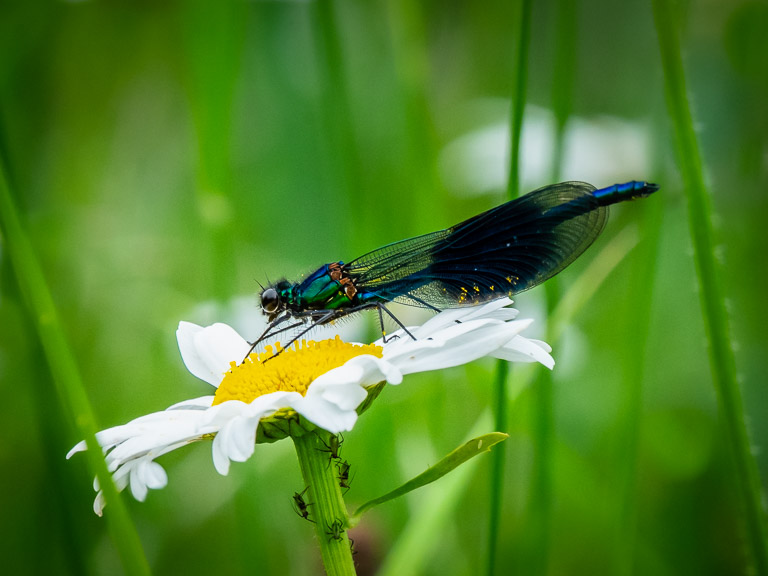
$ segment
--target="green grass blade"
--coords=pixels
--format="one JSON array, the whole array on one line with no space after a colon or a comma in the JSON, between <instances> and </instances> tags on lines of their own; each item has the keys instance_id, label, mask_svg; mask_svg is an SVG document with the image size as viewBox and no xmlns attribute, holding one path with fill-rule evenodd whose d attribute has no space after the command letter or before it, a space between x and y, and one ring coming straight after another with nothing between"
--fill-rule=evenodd
<instances>
[{"instance_id":1,"label":"green grass blade","mask_svg":"<svg viewBox=\"0 0 768 576\"><path fill-rule=\"evenodd\" d=\"M490 486L489 498L490 502L489 513L489 534L487 559L488 563L487 570L489 574L494 574L498 543L498 536L503 500L503 493L506 459L506 452L503 448L494 452L491 461ZM499 360L496 365L496 374L494 382L494 393L493 406L495 426L497 430L507 430L508 395L507 380L510 368L508 362Z\"/></svg>"},{"instance_id":2,"label":"green grass blade","mask_svg":"<svg viewBox=\"0 0 768 576\"><path fill-rule=\"evenodd\" d=\"M312 19L317 37L317 65L322 78L322 90L321 101L326 123L324 127L328 144L335 147L333 172L335 176L336 184L343 193L339 197L339 201L350 202L350 198L356 198L364 205L375 205L375 200L370 194L362 169L364 163L358 146L346 59L344 55L340 25L341 19L332 0L321 0L311 4ZM348 236L364 242L370 239L372 231L376 230L375 211L371 210L355 211L355 218L346 222L352 231Z\"/></svg>"},{"instance_id":3,"label":"green grass blade","mask_svg":"<svg viewBox=\"0 0 768 576\"><path fill-rule=\"evenodd\" d=\"M510 165L507 190L510 199L519 196L520 167L520 145L523 118L526 100L528 52L530 41L530 33L532 4L531 0L521 0L518 15L512 35L516 39L515 66L515 75L512 96L510 119ZM489 528L487 563L487 572L490 576L495 573L495 569L500 518L503 496L504 474L506 450L497 450L492 456L490 480L490 499ZM494 387L494 411L495 429L502 432L507 429L507 409L508 401L507 382L508 364L499 360Z\"/></svg>"},{"instance_id":4,"label":"green grass blade","mask_svg":"<svg viewBox=\"0 0 768 576\"><path fill-rule=\"evenodd\" d=\"M571 113L576 70L576 60L577 10L578 2L574 0L557 0L556 5L555 40L555 57L553 71L552 106L555 118L555 147L553 157L553 182L560 182L563 160L564 140L565 128Z\"/></svg>"},{"instance_id":5,"label":"green grass blade","mask_svg":"<svg viewBox=\"0 0 768 576\"><path fill-rule=\"evenodd\" d=\"M570 285L569 289L559 301L550 318L550 332L551 344L558 341L572 319L598 291L604 281L610 273L639 242L639 233L636 226L630 225L622 230L607 242L599 254L594 257L581 275Z\"/></svg>"},{"instance_id":6,"label":"green grass blade","mask_svg":"<svg viewBox=\"0 0 768 576\"><path fill-rule=\"evenodd\" d=\"M515 56L515 75L512 96L510 120L510 166L507 190L510 199L518 197L520 192L520 145L524 112L526 102L527 84L528 53L529 49L532 5L532 0L521 0L516 25L512 35L517 40Z\"/></svg>"},{"instance_id":7,"label":"green grass blade","mask_svg":"<svg viewBox=\"0 0 768 576\"><path fill-rule=\"evenodd\" d=\"M235 2L210 3L201 0L185 3L184 23L187 93L195 128L197 156L196 177L196 197L201 233L199 249L211 268L212 274L201 275L197 283L210 282L208 286L200 287L203 292L223 301L231 294L229 284L232 270L238 267L233 235L236 208L232 194L232 144L234 95L245 35L246 10L243 4Z\"/></svg>"},{"instance_id":8,"label":"green grass blade","mask_svg":"<svg viewBox=\"0 0 768 576\"><path fill-rule=\"evenodd\" d=\"M632 352L623 364L620 411L618 419L619 460L618 501L618 524L615 536L614 553L615 575L632 575L635 561L637 510L637 470L638 448L640 442L642 401L644 369L653 304L653 289L664 204L660 201L642 203L643 221L639 226L643 231L643 240L639 246L632 272L632 290L629 294L632 305L627 317L626 340L634 342Z\"/></svg>"},{"instance_id":9,"label":"green grass blade","mask_svg":"<svg viewBox=\"0 0 768 576\"><path fill-rule=\"evenodd\" d=\"M532 415L531 432L533 445L532 454L531 492L523 523L526 527L521 562L524 574L544 574L548 571L552 526L552 502L554 487L554 454L555 438L554 373L549 370L536 370L536 379L531 388ZM573 0L557 0L555 7L555 51L551 98L555 121L554 147L552 161L552 182L560 182L564 155L565 131L571 112L576 65L577 2ZM544 287L546 300L547 318L551 318L555 305L560 300L559 279L555 277L549 280ZM545 340L550 342L550 335L546 334Z\"/></svg>"},{"instance_id":10,"label":"green grass blade","mask_svg":"<svg viewBox=\"0 0 768 576\"><path fill-rule=\"evenodd\" d=\"M654 0L653 6L664 74L668 109L675 133L678 159L687 195L690 229L694 250L703 317L708 338L711 367L722 415L735 462L739 489L745 512L748 542L756 574L768 575L768 528L762 501L759 474L751 452L749 439L744 420L743 403L737 381L735 360L732 352L727 313L716 267L712 234L710 203L704 183L703 169L687 97L686 84L678 36L678 19L670 0Z\"/></svg>"},{"instance_id":11,"label":"green grass blade","mask_svg":"<svg viewBox=\"0 0 768 576\"><path fill-rule=\"evenodd\" d=\"M64 410L75 424L81 437L85 438L88 446L87 455L91 470L98 478L109 506L106 519L113 542L119 553L126 573L133 575L150 574L148 564L135 529L113 483L100 447L95 439L96 427L94 416L86 395L77 365L62 328L51 294L45 281L43 273L21 221L11 194L6 177L4 159L0 157L0 226L7 251L13 266L23 295L30 310Z\"/></svg>"}]
</instances>

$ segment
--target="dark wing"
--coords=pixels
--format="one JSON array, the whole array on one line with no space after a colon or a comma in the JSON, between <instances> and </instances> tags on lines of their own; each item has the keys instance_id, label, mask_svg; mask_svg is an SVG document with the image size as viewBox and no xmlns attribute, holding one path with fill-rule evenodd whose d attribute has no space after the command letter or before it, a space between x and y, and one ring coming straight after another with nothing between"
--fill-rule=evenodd
<instances>
[{"instance_id":1,"label":"dark wing","mask_svg":"<svg viewBox=\"0 0 768 576\"><path fill-rule=\"evenodd\" d=\"M582 254L601 232L607 219L607 207L599 206L591 185L579 182L566 182L545 187L485 212L448 229L394 243L369 253L347 264L345 268L360 292L371 293L384 300L395 300L414 305L420 305L419 300L441 309L475 304L518 293L536 286L560 272Z\"/></svg>"}]
</instances>

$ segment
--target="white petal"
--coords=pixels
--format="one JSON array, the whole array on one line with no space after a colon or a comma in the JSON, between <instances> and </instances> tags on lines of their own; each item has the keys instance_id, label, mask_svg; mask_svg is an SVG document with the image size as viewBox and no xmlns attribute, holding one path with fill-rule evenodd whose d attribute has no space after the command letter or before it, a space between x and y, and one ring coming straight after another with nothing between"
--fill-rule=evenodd
<instances>
[{"instance_id":1,"label":"white petal","mask_svg":"<svg viewBox=\"0 0 768 576\"><path fill-rule=\"evenodd\" d=\"M518 310L508 307L513 303L510 299L505 297L488 303L484 305L467 309L467 314L461 321L468 321L474 319L491 318L505 321L514 320L518 315Z\"/></svg>"},{"instance_id":2,"label":"white petal","mask_svg":"<svg viewBox=\"0 0 768 576\"><path fill-rule=\"evenodd\" d=\"M212 456L215 469L219 474L224 476L228 475L230 461L224 450L220 436L217 434L212 443Z\"/></svg>"},{"instance_id":3,"label":"white petal","mask_svg":"<svg viewBox=\"0 0 768 576\"><path fill-rule=\"evenodd\" d=\"M316 400L313 402L302 402L293 408L304 417L318 426L334 434L351 430L354 426L358 416L355 410L346 410L340 408L332 402L324 402L320 400Z\"/></svg>"},{"instance_id":4,"label":"white petal","mask_svg":"<svg viewBox=\"0 0 768 576\"><path fill-rule=\"evenodd\" d=\"M222 475L228 475L230 461L242 462L248 459L253 453L255 445L255 437L259 419L254 419L242 416L235 416L225 423L214 438L212 452L215 468Z\"/></svg>"},{"instance_id":5,"label":"white petal","mask_svg":"<svg viewBox=\"0 0 768 576\"><path fill-rule=\"evenodd\" d=\"M213 441L212 453L215 469L224 476L228 473L230 461L245 461L253 454L257 427L262 418L273 413L280 408L289 407L294 400L302 396L296 392L277 392L259 397L249 404L234 400L225 402L210 409L206 415L206 422L210 428L219 430Z\"/></svg>"},{"instance_id":6,"label":"white petal","mask_svg":"<svg viewBox=\"0 0 768 576\"><path fill-rule=\"evenodd\" d=\"M305 397L299 396L291 399L291 408L316 425L333 433L351 430L356 422L358 416L356 410L368 395L365 387L385 380L398 385L402 380L402 373L391 363L371 355L363 355L351 359L342 366L329 371L315 379L309 386Z\"/></svg>"},{"instance_id":7,"label":"white petal","mask_svg":"<svg viewBox=\"0 0 768 576\"><path fill-rule=\"evenodd\" d=\"M247 412L248 404L238 400L230 400L214 406L204 412L204 421L206 426L217 429L222 427L233 418L241 416Z\"/></svg>"},{"instance_id":8,"label":"white petal","mask_svg":"<svg viewBox=\"0 0 768 576\"><path fill-rule=\"evenodd\" d=\"M167 408L166 411L180 409L203 410L209 409L213 404L214 397L216 396L210 395L179 402Z\"/></svg>"},{"instance_id":9,"label":"white petal","mask_svg":"<svg viewBox=\"0 0 768 576\"><path fill-rule=\"evenodd\" d=\"M98 491L97 495L94 501L93 507L94 513L96 513L99 517L103 516L103 509L106 503L104 496L102 491Z\"/></svg>"},{"instance_id":10,"label":"white petal","mask_svg":"<svg viewBox=\"0 0 768 576\"><path fill-rule=\"evenodd\" d=\"M320 396L326 400L333 402L346 409L356 409L367 395L363 387L386 381L392 384L399 384L402 380L402 374L394 365L387 361L371 355L363 355L351 359L342 366L329 371L315 379L308 388L306 396L310 398Z\"/></svg>"},{"instance_id":11,"label":"white petal","mask_svg":"<svg viewBox=\"0 0 768 576\"><path fill-rule=\"evenodd\" d=\"M87 449L87 446L84 440L77 443L67 454L65 459L69 459L76 453L84 451Z\"/></svg>"},{"instance_id":12,"label":"white petal","mask_svg":"<svg viewBox=\"0 0 768 576\"><path fill-rule=\"evenodd\" d=\"M119 492L130 484L133 495L140 501L146 497L148 489L163 488L167 483L167 475L161 466L153 461L159 456L199 439L207 432L204 419L205 413L199 410L179 410L146 414L126 424L102 431L97 434L97 439L107 453L105 457L108 468L113 474L113 479ZM97 480L94 478L94 488L98 493L94 503L94 511L99 515L103 510L105 501ZM71 452L82 448L85 444L81 442Z\"/></svg>"},{"instance_id":13,"label":"white petal","mask_svg":"<svg viewBox=\"0 0 768 576\"><path fill-rule=\"evenodd\" d=\"M284 407L289 407L291 399L302 396L297 392L275 392L258 397L249 404L236 400L230 400L210 408L205 414L205 422L207 426L216 429L223 427L226 423L237 417L254 418L260 418Z\"/></svg>"},{"instance_id":14,"label":"white petal","mask_svg":"<svg viewBox=\"0 0 768 576\"><path fill-rule=\"evenodd\" d=\"M145 501L148 490L146 484L140 479L139 466L135 465L131 466L130 481L131 493L137 501L141 502Z\"/></svg>"},{"instance_id":15,"label":"white petal","mask_svg":"<svg viewBox=\"0 0 768 576\"><path fill-rule=\"evenodd\" d=\"M256 429L259 422L258 418L237 417L233 419L224 426L217 436L222 438L222 448L227 457L233 461L244 462L254 453Z\"/></svg>"},{"instance_id":16,"label":"white petal","mask_svg":"<svg viewBox=\"0 0 768 576\"><path fill-rule=\"evenodd\" d=\"M517 335L504 346L490 354L494 357L509 361L520 362L538 362L550 369L553 369L555 362L550 353L552 348L544 342L527 338Z\"/></svg>"},{"instance_id":17,"label":"white petal","mask_svg":"<svg viewBox=\"0 0 768 576\"><path fill-rule=\"evenodd\" d=\"M254 452L256 440L256 433L260 418L240 418L230 424L234 451L232 458L234 461L243 462L249 459Z\"/></svg>"},{"instance_id":18,"label":"white petal","mask_svg":"<svg viewBox=\"0 0 768 576\"><path fill-rule=\"evenodd\" d=\"M504 322L485 319L454 324L433 335L433 339L412 341L409 345L396 349L394 354L385 347L384 358L397 366L403 374L407 374L456 366L478 359L503 346L528 325L527 321Z\"/></svg>"},{"instance_id":19,"label":"white petal","mask_svg":"<svg viewBox=\"0 0 768 576\"><path fill-rule=\"evenodd\" d=\"M462 319L467 314L466 309L462 308L456 308L444 311L432 317L420 326L414 328L411 332L415 330L419 334L414 334L417 338L428 335L453 324Z\"/></svg>"},{"instance_id":20,"label":"white petal","mask_svg":"<svg viewBox=\"0 0 768 576\"><path fill-rule=\"evenodd\" d=\"M149 488L158 489L165 487L167 483L167 476L163 468L158 464L153 462L151 458L146 457L131 463L125 467L131 471L129 475L130 481L131 491L134 497L139 501L145 501Z\"/></svg>"},{"instance_id":21,"label":"white petal","mask_svg":"<svg viewBox=\"0 0 768 576\"><path fill-rule=\"evenodd\" d=\"M208 374L208 368L203 359L196 350L195 341L195 336L204 329L203 327L189 322L181 321L176 332L178 346L184 363L189 371L194 375L204 380L204 375Z\"/></svg>"},{"instance_id":22,"label":"white petal","mask_svg":"<svg viewBox=\"0 0 768 576\"><path fill-rule=\"evenodd\" d=\"M142 472L141 474L142 480L150 489L162 489L167 485L168 479L167 474L161 465L151 460L147 460L142 466Z\"/></svg>"},{"instance_id":23,"label":"white petal","mask_svg":"<svg viewBox=\"0 0 768 576\"><path fill-rule=\"evenodd\" d=\"M548 353L551 353L553 349L552 348L547 342L541 340L535 339L530 339L530 338L527 340L534 343Z\"/></svg>"},{"instance_id":24,"label":"white petal","mask_svg":"<svg viewBox=\"0 0 768 576\"><path fill-rule=\"evenodd\" d=\"M417 338L421 335L428 335L458 322L468 322L472 320L491 319L506 321L514 319L517 315L518 311L512 308L506 308L513 303L510 299L505 297L487 303L479 306L464 307L460 308L446 310L433 317L424 324L415 330L420 334L414 334Z\"/></svg>"},{"instance_id":25,"label":"white petal","mask_svg":"<svg viewBox=\"0 0 768 576\"><path fill-rule=\"evenodd\" d=\"M225 324L218 323L204 328L187 322L181 322L177 331L177 338L183 361L191 373L201 379L217 387L223 378L224 373L229 370L231 361L240 362L247 354L250 346L234 329Z\"/></svg>"},{"instance_id":26,"label":"white petal","mask_svg":"<svg viewBox=\"0 0 768 576\"><path fill-rule=\"evenodd\" d=\"M98 434L97 438L102 445L116 445L107 456L108 462L113 461L119 464L122 461L140 456L151 451L155 452L164 450L168 445L174 445L198 438L203 434L202 425L205 421L203 413L199 411L181 410L168 412L155 413L141 417L128 424L103 431Z\"/></svg>"}]
</instances>

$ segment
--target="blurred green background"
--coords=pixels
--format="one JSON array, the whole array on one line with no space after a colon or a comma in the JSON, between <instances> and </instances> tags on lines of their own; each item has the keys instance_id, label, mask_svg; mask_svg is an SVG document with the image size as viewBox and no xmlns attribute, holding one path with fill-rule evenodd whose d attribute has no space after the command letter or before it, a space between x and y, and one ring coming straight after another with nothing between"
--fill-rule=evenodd
<instances>
[{"instance_id":1,"label":"blurred green background","mask_svg":"<svg viewBox=\"0 0 768 576\"><path fill-rule=\"evenodd\" d=\"M0 136L15 195L77 357L101 429L210 391L184 369L173 334L179 320L231 323L249 338L259 332L258 282L295 276L329 261L352 258L386 243L445 227L505 200L516 5L509 2L320 2L0 2ZM510 434L497 568L500 574L740 574L747 569L739 500L712 384L683 194L666 109L656 33L649 3L582 0L574 4L552 0L534 4L522 162L523 191L561 179L583 180L601 186L637 178L661 183L662 191L644 202L617 206L596 246L557 279L557 291L586 290L597 271L609 275L569 320L555 346L550 428L540 432L542 367L512 368ZM714 209L718 250L747 418L756 449L768 442L765 309L768 197L768 3L698 1L682 4L682 40L691 99ZM80 439L59 400L6 252L0 244L0 380L6 400L0 406L5 438L0 444L0 556L7 574L119 574L122 570L103 521L91 512L91 475L82 456L66 462L63 455ZM125 497L153 570L156 574L312 574L321 571L312 528L291 511L291 495L303 487L291 444L258 446L253 458L221 478L213 469L209 444L194 445L162 457L170 483L142 504ZM493 361L415 377L387 390L347 437L343 450L355 476L347 500L353 506L391 489L464 441L492 398ZM473 574L486 564L489 458L483 458L462 488L435 500L439 484L377 509L354 532L361 573L374 573L391 550L404 546L414 519L436 515L435 541L412 559L420 574ZM519 295L515 307L536 321L529 335L548 337L544 290ZM377 337L374 318L361 317L345 326L359 339ZM553 102L570 114L558 156ZM768 454L755 450L765 488ZM607 263L612 245L625 257L614 267Z\"/></svg>"}]
</instances>

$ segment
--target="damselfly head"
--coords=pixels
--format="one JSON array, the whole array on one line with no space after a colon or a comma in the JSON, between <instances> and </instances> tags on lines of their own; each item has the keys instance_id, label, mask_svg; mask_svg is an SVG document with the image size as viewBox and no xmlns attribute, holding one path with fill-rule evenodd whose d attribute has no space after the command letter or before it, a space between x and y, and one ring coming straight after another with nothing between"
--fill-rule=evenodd
<instances>
[{"instance_id":1,"label":"damselfly head","mask_svg":"<svg viewBox=\"0 0 768 576\"><path fill-rule=\"evenodd\" d=\"M261 295L261 306L264 312L269 315L273 315L279 309L280 301L277 291L271 287L264 290Z\"/></svg>"},{"instance_id":2,"label":"damselfly head","mask_svg":"<svg viewBox=\"0 0 768 576\"><path fill-rule=\"evenodd\" d=\"M271 322L289 307L291 298L290 296L292 285L289 281L282 280L273 285L263 289L260 297L262 310L267 316L269 321Z\"/></svg>"}]
</instances>

